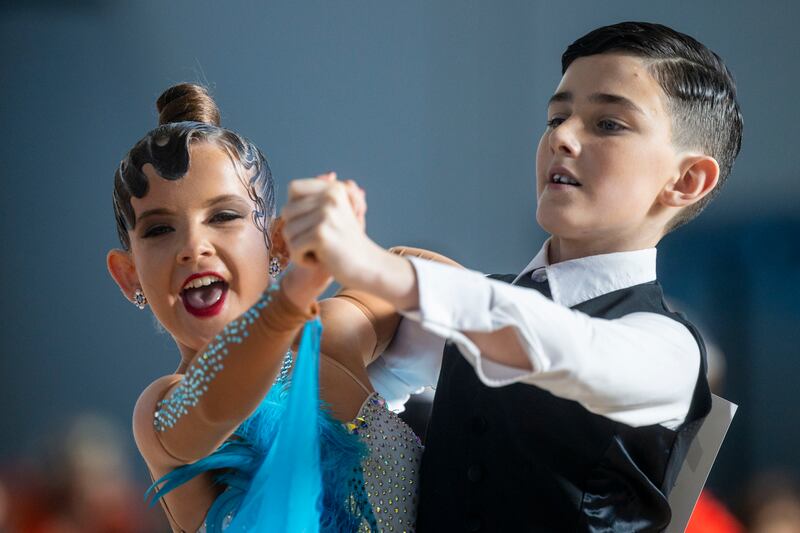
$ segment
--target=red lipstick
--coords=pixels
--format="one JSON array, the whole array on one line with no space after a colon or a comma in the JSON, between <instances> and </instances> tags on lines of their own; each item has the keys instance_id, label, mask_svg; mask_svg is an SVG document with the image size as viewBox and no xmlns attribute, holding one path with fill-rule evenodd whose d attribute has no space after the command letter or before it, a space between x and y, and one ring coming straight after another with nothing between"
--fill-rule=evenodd
<instances>
[{"instance_id":1,"label":"red lipstick","mask_svg":"<svg viewBox=\"0 0 800 533\"><path fill-rule=\"evenodd\" d=\"M223 277L215 272L208 271L194 274L188 277L184 282L180 296L185 309L194 316L201 318L211 317L217 315L221 312L225 302L228 290L228 286ZM213 283L199 287L189 288L185 287L193 280L204 277L211 277L217 279ZM213 302L206 301L213 300Z\"/></svg>"}]
</instances>

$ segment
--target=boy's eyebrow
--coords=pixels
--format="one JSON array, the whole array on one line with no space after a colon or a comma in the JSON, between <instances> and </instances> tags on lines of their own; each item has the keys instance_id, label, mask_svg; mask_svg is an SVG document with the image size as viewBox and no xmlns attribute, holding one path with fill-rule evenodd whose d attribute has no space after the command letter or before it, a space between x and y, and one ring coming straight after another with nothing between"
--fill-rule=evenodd
<instances>
[{"instance_id":1,"label":"boy's eyebrow","mask_svg":"<svg viewBox=\"0 0 800 533\"><path fill-rule=\"evenodd\" d=\"M620 105L638 113L645 115L644 111L630 99L620 95L605 93L594 93L587 98L591 103L602 104L609 104ZM572 93L568 91L563 91L553 95L548 102L548 106L554 103L561 102L571 103L574 99Z\"/></svg>"},{"instance_id":2,"label":"boy's eyebrow","mask_svg":"<svg viewBox=\"0 0 800 533\"><path fill-rule=\"evenodd\" d=\"M204 204L205 208L229 201L245 202L243 198L234 194L225 194L209 199ZM154 208L143 212L137 219L138 222L150 216L163 215L172 215L174 212L166 208Z\"/></svg>"},{"instance_id":3,"label":"boy's eyebrow","mask_svg":"<svg viewBox=\"0 0 800 533\"><path fill-rule=\"evenodd\" d=\"M571 92L562 91L554 94L555 95L551 96L548 102L548 106L554 103L558 102L562 102L571 103L573 99L573 96Z\"/></svg>"}]
</instances>

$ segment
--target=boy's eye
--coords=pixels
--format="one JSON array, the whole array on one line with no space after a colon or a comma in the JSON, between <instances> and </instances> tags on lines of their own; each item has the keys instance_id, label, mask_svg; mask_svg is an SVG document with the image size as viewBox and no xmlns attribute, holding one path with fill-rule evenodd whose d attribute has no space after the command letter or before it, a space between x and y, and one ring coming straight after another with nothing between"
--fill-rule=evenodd
<instances>
[{"instance_id":1,"label":"boy's eye","mask_svg":"<svg viewBox=\"0 0 800 533\"><path fill-rule=\"evenodd\" d=\"M160 224L161 225L156 225L149 228L143 233L143 238L156 237L167 233L173 231L171 227L166 225Z\"/></svg>"},{"instance_id":2,"label":"boy's eye","mask_svg":"<svg viewBox=\"0 0 800 533\"><path fill-rule=\"evenodd\" d=\"M607 119L605 119L598 122L598 128L604 131L609 132L616 132L625 129L622 125L615 121Z\"/></svg>"},{"instance_id":3,"label":"boy's eye","mask_svg":"<svg viewBox=\"0 0 800 533\"><path fill-rule=\"evenodd\" d=\"M235 212L226 211L220 212L215 214L210 220L212 222L225 222L234 220L242 218L242 216Z\"/></svg>"},{"instance_id":4,"label":"boy's eye","mask_svg":"<svg viewBox=\"0 0 800 533\"><path fill-rule=\"evenodd\" d=\"M546 124L548 128L554 128L563 123L565 119L560 117L556 117L549 119Z\"/></svg>"}]
</instances>

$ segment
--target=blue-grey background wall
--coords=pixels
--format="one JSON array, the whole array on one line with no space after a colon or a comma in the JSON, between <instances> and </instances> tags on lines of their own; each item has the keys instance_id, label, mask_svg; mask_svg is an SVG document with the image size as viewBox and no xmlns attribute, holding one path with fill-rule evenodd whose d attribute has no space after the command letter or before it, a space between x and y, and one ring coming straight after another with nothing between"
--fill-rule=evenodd
<instances>
[{"instance_id":1,"label":"blue-grey background wall","mask_svg":"<svg viewBox=\"0 0 800 533\"><path fill-rule=\"evenodd\" d=\"M448 1L365 2L345 1L262 2L154 1L33 1L0 3L0 106L5 134L0 144L2 265L0 392L0 459L6 461L36 449L79 411L101 412L127 427L134 400L149 380L173 370L179 357L168 335L156 332L152 319L125 301L105 271L105 253L117 244L111 205L112 174L118 162L133 143L156 124L155 99L165 87L184 80L207 83L223 112L223 124L253 139L268 156L284 197L286 180L331 169L360 181L369 194L369 231L380 244L413 244L438 250L478 270L511 272L523 267L546 237L535 224L534 150L545 123L545 103L560 78L560 54L571 41L595 27L625 19L661 22L699 38L722 56L736 76L745 120L745 145L724 192L698 221L666 238L659 255L660 274L668 292L695 313L728 356L727 396L742 406L712 476L711 485L730 497L752 473L774 465L800 474L800 434L796 393L800 288L799 246L800 150L796 150L800 109L797 103L800 5L790 1L742 2Z\"/></svg>"}]
</instances>

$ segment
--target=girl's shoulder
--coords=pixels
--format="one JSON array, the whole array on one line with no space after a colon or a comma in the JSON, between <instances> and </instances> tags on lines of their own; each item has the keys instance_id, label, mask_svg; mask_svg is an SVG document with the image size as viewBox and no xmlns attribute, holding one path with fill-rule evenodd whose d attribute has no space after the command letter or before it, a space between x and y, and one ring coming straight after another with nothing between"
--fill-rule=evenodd
<instances>
[{"instance_id":1,"label":"girl's shoulder","mask_svg":"<svg viewBox=\"0 0 800 533\"><path fill-rule=\"evenodd\" d=\"M171 390L181 382L184 374L170 374L154 380L140 395L135 405L133 415L133 432L137 447L147 467L152 481L156 480L180 466L185 465L186 461L176 458L166 450L160 439L154 423L158 402L167 396ZM166 514L173 531L196 531L202 523L208 509L220 492L220 488L215 486L210 473L204 473L182 485L159 500Z\"/></svg>"},{"instance_id":2,"label":"girl's shoulder","mask_svg":"<svg viewBox=\"0 0 800 533\"><path fill-rule=\"evenodd\" d=\"M136 402L133 413L133 433L135 441L140 453L150 467L158 470L165 469L171 469L184 463L167 452L164 448L155 429L155 414L158 409L158 404L168 393L183 378L183 374L170 374L156 379L147 387L142 392Z\"/></svg>"}]
</instances>

